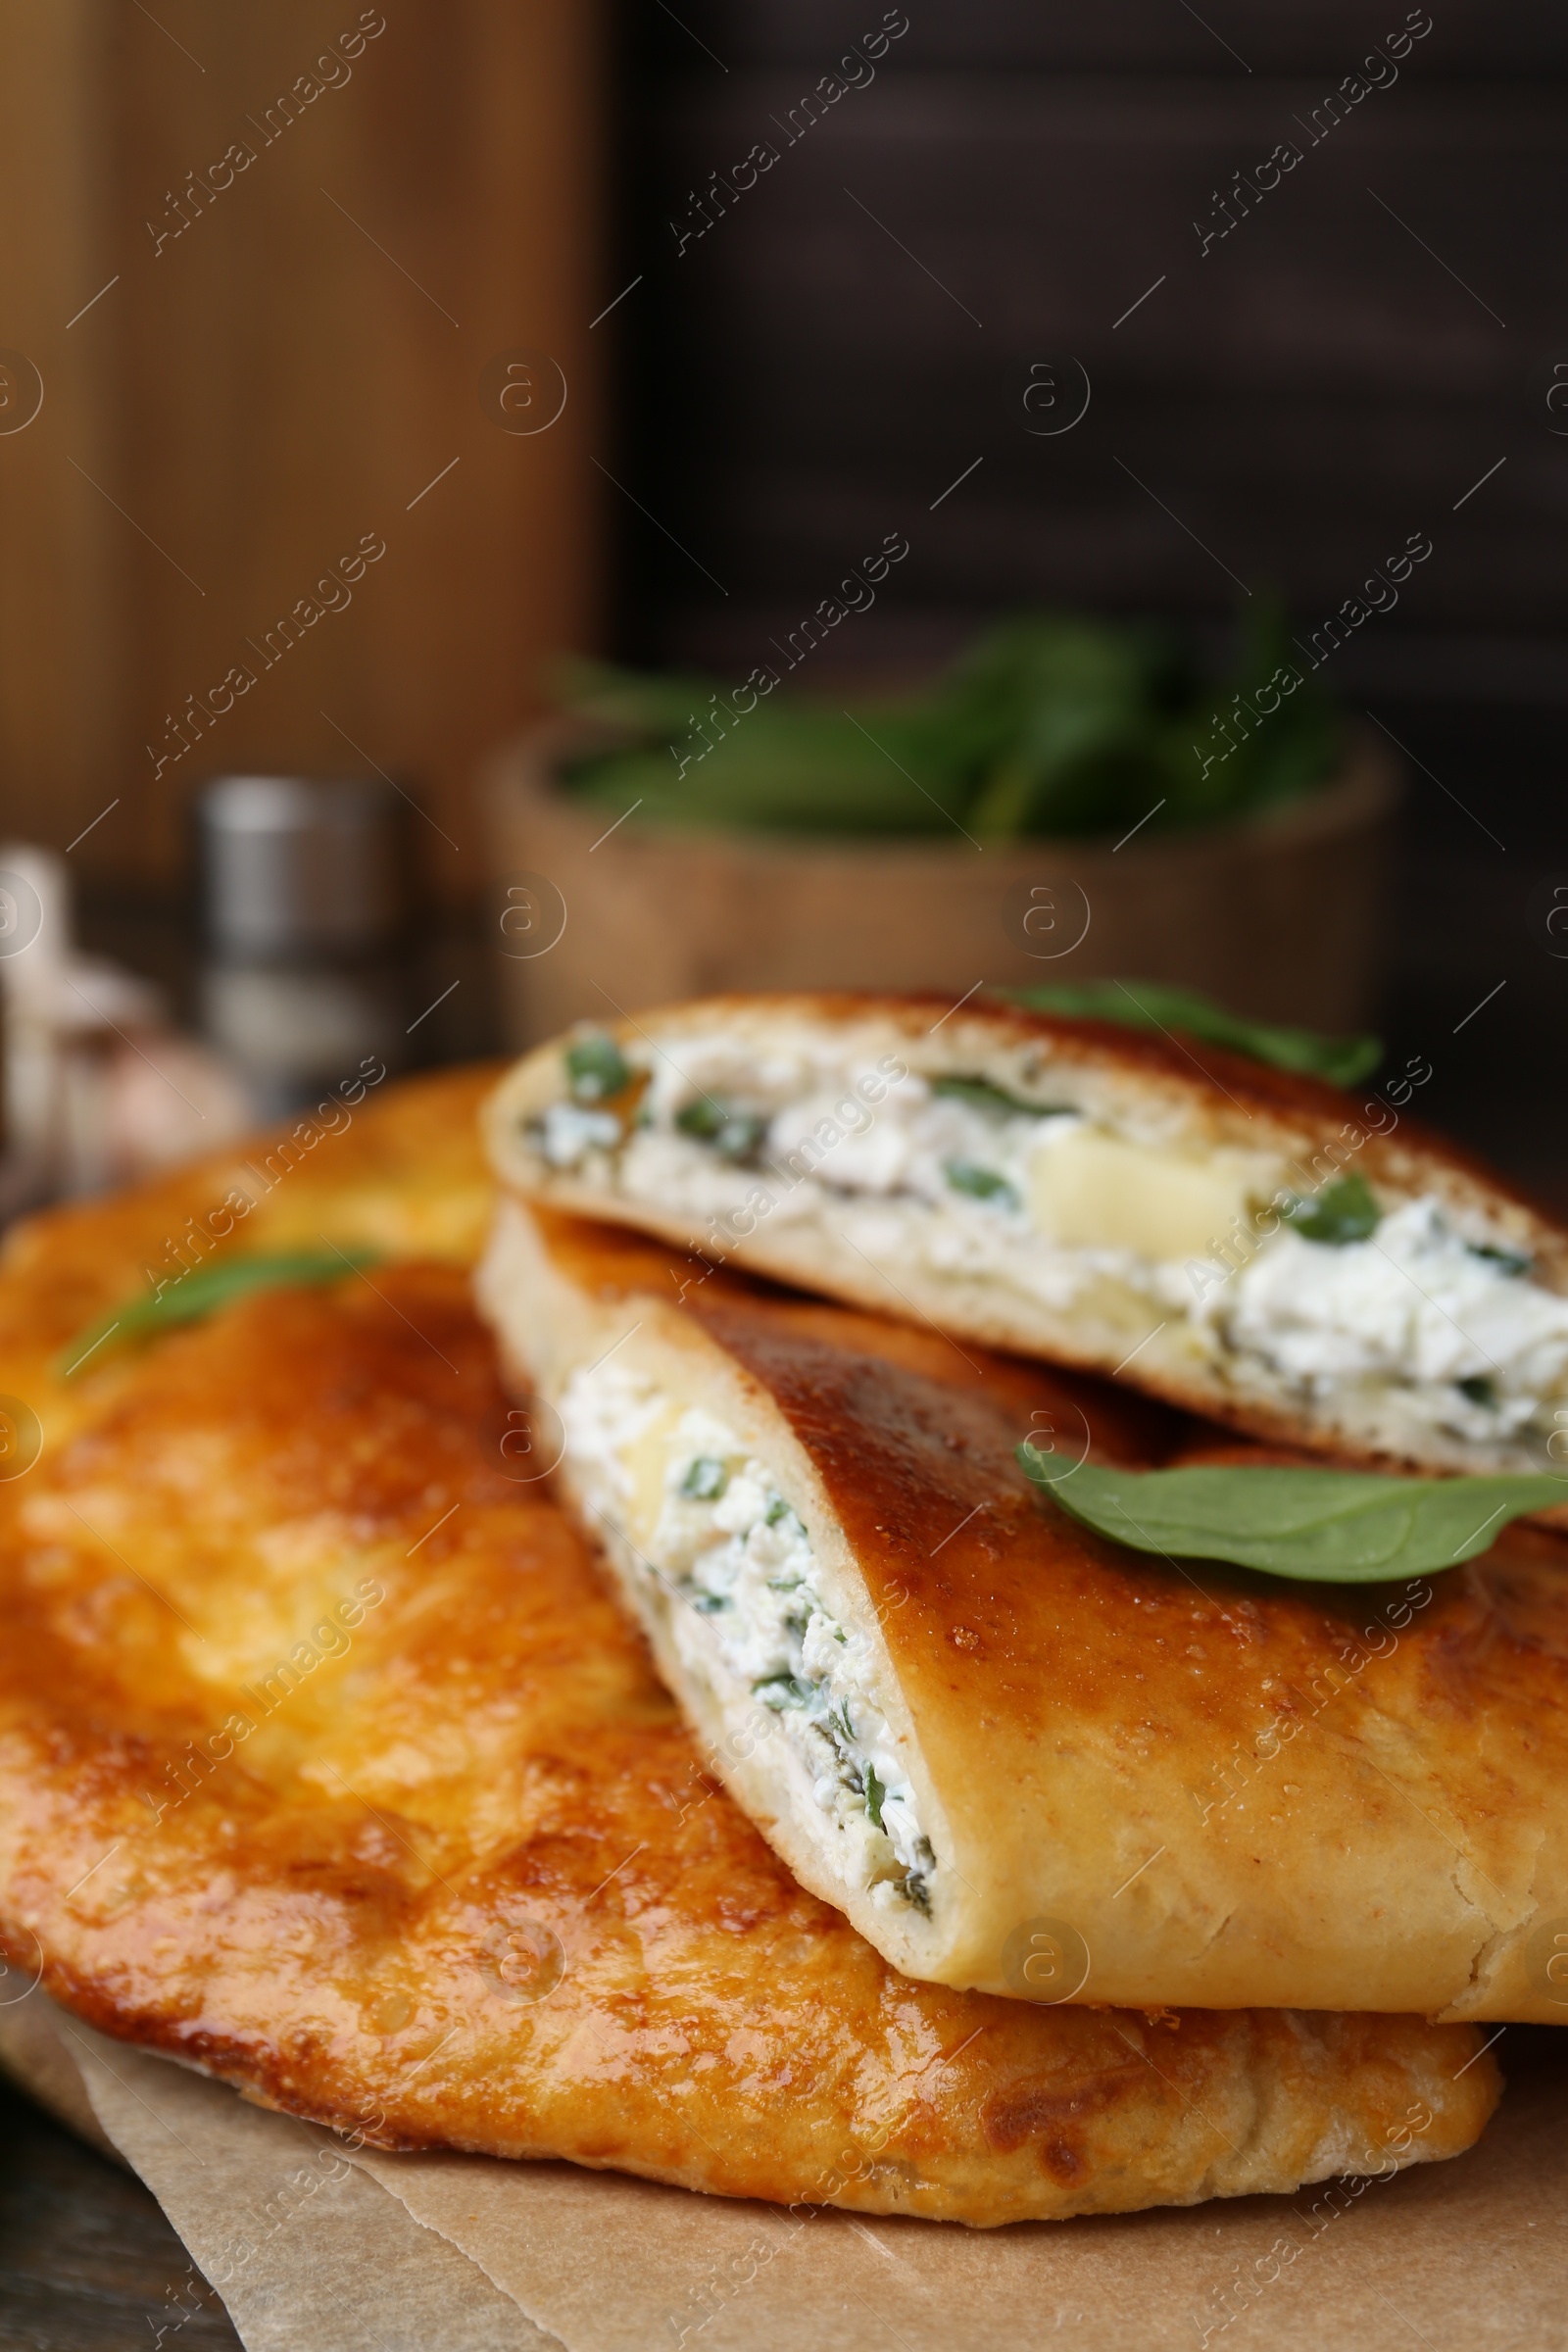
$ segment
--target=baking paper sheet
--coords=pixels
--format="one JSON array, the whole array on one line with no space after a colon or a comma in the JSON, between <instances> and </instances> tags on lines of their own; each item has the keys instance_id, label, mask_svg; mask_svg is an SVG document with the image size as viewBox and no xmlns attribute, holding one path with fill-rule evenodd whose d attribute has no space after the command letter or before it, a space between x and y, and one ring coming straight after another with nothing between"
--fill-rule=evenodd
<instances>
[{"instance_id":1,"label":"baking paper sheet","mask_svg":"<svg viewBox=\"0 0 1568 2352\"><path fill-rule=\"evenodd\" d=\"M1497 2051L1515 2076L1501 2111L1477 2150L1389 2180L996 2231L820 2211L806 2217L561 2165L349 2150L331 2134L261 2110L180 2067L100 2038L35 1996L26 2027L0 2011L0 2057L38 2082L43 2024L54 2024L101 2125L155 2194L225 2302L250 2352L538 2351L645 2352L658 2345L697 2352L1568 2352L1568 2036L1512 2028Z\"/></svg>"}]
</instances>

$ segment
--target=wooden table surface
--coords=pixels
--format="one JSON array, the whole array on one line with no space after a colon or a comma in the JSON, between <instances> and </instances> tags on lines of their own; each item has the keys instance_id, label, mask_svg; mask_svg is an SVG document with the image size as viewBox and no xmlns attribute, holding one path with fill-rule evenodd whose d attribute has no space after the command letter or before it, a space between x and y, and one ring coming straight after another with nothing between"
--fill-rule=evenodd
<instances>
[{"instance_id":1,"label":"wooden table surface","mask_svg":"<svg viewBox=\"0 0 1568 2352\"><path fill-rule=\"evenodd\" d=\"M0 2079L0 2352L148 2352L157 2343L184 2352L209 2352L240 2343L217 2294L196 2270L153 2196L135 2178L86 2146Z\"/></svg>"}]
</instances>

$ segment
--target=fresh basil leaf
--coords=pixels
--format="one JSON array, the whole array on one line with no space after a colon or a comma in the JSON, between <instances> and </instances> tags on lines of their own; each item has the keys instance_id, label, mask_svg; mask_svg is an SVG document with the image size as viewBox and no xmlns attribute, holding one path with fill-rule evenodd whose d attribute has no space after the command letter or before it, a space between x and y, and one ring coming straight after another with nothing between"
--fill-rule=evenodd
<instances>
[{"instance_id":1,"label":"fresh basil leaf","mask_svg":"<svg viewBox=\"0 0 1568 2352\"><path fill-rule=\"evenodd\" d=\"M605 1033L594 1033L576 1039L566 1048L564 1058L572 1098L583 1104L597 1103L623 1093L631 1082L632 1073L614 1041Z\"/></svg>"},{"instance_id":2,"label":"fresh basil leaf","mask_svg":"<svg viewBox=\"0 0 1568 2352\"><path fill-rule=\"evenodd\" d=\"M156 1298L137 1298L121 1306L76 1336L57 1358L56 1375L63 1378L120 1348L153 1337L168 1328L204 1318L253 1292L267 1288L327 1283L380 1261L380 1252L364 1250L257 1254L200 1268L176 1280Z\"/></svg>"},{"instance_id":3,"label":"fresh basil leaf","mask_svg":"<svg viewBox=\"0 0 1568 2352\"><path fill-rule=\"evenodd\" d=\"M1025 1444L1017 1451L1023 1469L1069 1516L1133 1548L1176 1558L1219 1560L1300 1581L1354 1585L1440 1572L1486 1551L1507 1521L1568 1500L1568 1480L1544 1474L1416 1479L1283 1466L1200 1466L1141 1472L1082 1464Z\"/></svg>"},{"instance_id":4,"label":"fresh basil leaf","mask_svg":"<svg viewBox=\"0 0 1568 2352\"><path fill-rule=\"evenodd\" d=\"M1096 1018L1137 1028L1178 1030L1293 1073L1315 1076L1341 1087L1352 1087L1368 1076L1383 1058L1383 1041L1370 1035L1338 1039L1301 1029L1254 1021L1232 1013L1198 992L1149 981L1102 980L1045 985L998 992L1031 1009L1076 1017Z\"/></svg>"},{"instance_id":5,"label":"fresh basil leaf","mask_svg":"<svg viewBox=\"0 0 1568 2352\"><path fill-rule=\"evenodd\" d=\"M978 1200L993 1200L1005 1207L1016 1208L1019 1204L1018 1194L1009 1181L998 1172L965 1160L954 1159L944 1163L944 1175L951 1188Z\"/></svg>"},{"instance_id":6,"label":"fresh basil leaf","mask_svg":"<svg viewBox=\"0 0 1568 2352\"><path fill-rule=\"evenodd\" d=\"M1318 1244L1341 1247L1370 1238L1381 1219L1381 1212L1365 1180L1357 1171L1325 1187L1320 1193L1306 1200L1295 1199L1284 1210L1293 1230L1303 1239Z\"/></svg>"}]
</instances>

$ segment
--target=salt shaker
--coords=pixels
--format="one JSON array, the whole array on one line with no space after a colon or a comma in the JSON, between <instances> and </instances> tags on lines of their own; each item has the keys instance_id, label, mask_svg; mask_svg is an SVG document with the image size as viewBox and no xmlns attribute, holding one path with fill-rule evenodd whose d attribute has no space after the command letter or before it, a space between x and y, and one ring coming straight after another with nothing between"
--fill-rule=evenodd
<instances>
[{"instance_id":1,"label":"salt shaker","mask_svg":"<svg viewBox=\"0 0 1568 2352\"><path fill-rule=\"evenodd\" d=\"M318 780L278 775L230 775L210 783L196 805L205 953L200 985L204 1030L242 1073L265 1114L279 1116L304 1105L321 1087L360 1076L368 1063L393 1070L406 1053L401 978L409 898L402 804L391 786L371 780Z\"/></svg>"}]
</instances>

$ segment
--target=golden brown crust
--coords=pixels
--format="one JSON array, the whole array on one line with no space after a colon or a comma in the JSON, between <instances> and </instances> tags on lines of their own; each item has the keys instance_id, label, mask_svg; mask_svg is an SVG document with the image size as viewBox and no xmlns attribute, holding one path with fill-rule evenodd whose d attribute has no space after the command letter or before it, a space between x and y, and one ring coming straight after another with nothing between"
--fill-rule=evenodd
<instances>
[{"instance_id":1,"label":"golden brown crust","mask_svg":"<svg viewBox=\"0 0 1568 2352\"><path fill-rule=\"evenodd\" d=\"M67 2006L108 2032L196 2062L258 2098L391 2144L564 2156L728 2193L997 2222L1265 2187L1469 2144L1496 2100L1496 2077L1473 2031L1393 2019L1045 2011L900 1981L834 1912L802 1891L706 1773L577 1535L537 1486L515 1484L514 1423L459 1268L410 1263L319 1290L272 1291L92 1374L28 1475L0 1487L0 1922L7 1950ZM36 1225L0 1292L0 1319L37 1353L104 1300L168 1220L167 1190ZM425 1119L462 1097L422 1096Z\"/></svg>"},{"instance_id":2,"label":"golden brown crust","mask_svg":"<svg viewBox=\"0 0 1568 2352\"><path fill-rule=\"evenodd\" d=\"M1005 1990L1007 1936L1036 1915L1067 1922L1093 1956L1084 1997L1129 2001L1273 2002L1561 2022L1564 2012L1538 1946L1544 1926L1568 1916L1568 1544L1535 1529L1512 1528L1482 1561L1408 1585L1338 1590L1132 1552L1094 1535L1035 1492L1014 1458L1036 1409L1055 1423L1058 1449L1153 1461L1173 1451L1172 1433L1127 1421L1117 1393L925 1336L889 1345L874 1320L713 1273L680 1306L770 1400L807 1455L854 1557L955 1843L935 1907L941 1951L923 1963L869 1903L850 1915L903 1965L950 1982ZM575 1284L622 1298L624 1322L673 1296L671 1256L608 1229L533 1211L552 1264ZM1189 1426L1185 1448L1216 1443Z\"/></svg>"}]
</instances>

